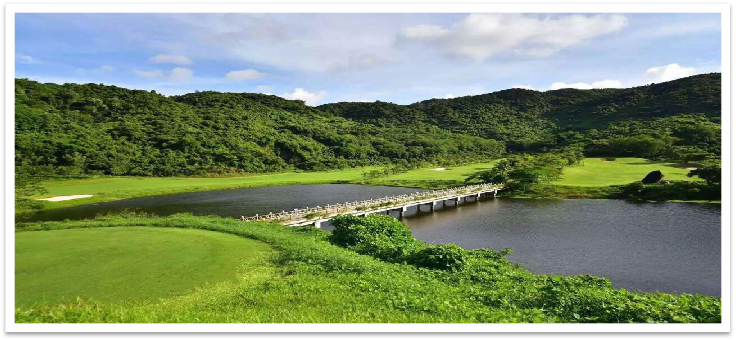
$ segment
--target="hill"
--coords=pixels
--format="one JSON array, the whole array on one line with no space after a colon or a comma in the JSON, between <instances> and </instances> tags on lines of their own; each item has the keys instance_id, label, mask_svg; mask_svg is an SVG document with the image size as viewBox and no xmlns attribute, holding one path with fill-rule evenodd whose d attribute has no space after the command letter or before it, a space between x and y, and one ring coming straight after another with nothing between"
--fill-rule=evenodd
<instances>
[{"instance_id":1,"label":"hill","mask_svg":"<svg viewBox=\"0 0 736 340\"><path fill-rule=\"evenodd\" d=\"M430 162L462 162L499 157L504 151L503 142L453 133L431 125L376 126L340 117L329 117L299 101L289 101L279 97L259 94L202 92L173 97L167 97L156 93L95 84L44 84L24 79L16 79L16 165L32 169L47 168L47 172L66 173L92 172L115 175L165 176L236 172L270 172L288 170L320 170L376 164Z\"/></svg>"},{"instance_id":2,"label":"hill","mask_svg":"<svg viewBox=\"0 0 736 340\"><path fill-rule=\"evenodd\" d=\"M195 175L214 173L269 172L291 170L321 170L381 164L407 165L421 163L447 164L483 161L502 156L507 149L513 152L533 152L571 145L583 147L588 155L677 158L687 155L720 153L720 73L693 76L669 82L626 89L575 90L567 89L543 92L517 89L451 99L434 99L407 105L380 102L368 103L335 103L314 107L270 95L239 93L200 92L168 97L156 93L97 84L42 84L28 79L16 79L16 165L29 171L66 174L85 173L150 176Z\"/></svg>"}]
</instances>

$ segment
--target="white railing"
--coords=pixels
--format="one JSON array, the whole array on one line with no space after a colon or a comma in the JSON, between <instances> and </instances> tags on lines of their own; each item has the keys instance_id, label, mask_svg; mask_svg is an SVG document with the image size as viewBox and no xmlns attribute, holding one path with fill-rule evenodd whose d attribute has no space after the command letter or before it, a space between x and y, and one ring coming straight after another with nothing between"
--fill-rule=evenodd
<instances>
[{"instance_id":1,"label":"white railing","mask_svg":"<svg viewBox=\"0 0 736 340\"><path fill-rule=\"evenodd\" d=\"M248 217L242 216L241 221L277 221L282 222L298 220L305 220L318 219L321 217L326 217L341 213L346 213L377 209L386 206L391 206L427 200L434 198L442 198L454 196L468 195L502 189L503 185L491 184L478 184L446 189L418 192L410 194L399 195L349 202L333 204L328 204L325 206L310 207L277 213L270 212L269 214L261 215L256 215Z\"/></svg>"}]
</instances>

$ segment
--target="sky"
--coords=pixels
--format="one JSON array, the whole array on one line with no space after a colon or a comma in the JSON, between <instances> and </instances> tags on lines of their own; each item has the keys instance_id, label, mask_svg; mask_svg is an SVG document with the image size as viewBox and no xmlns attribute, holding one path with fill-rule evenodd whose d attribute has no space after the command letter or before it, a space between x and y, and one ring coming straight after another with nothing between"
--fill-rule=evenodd
<instances>
[{"instance_id":1,"label":"sky","mask_svg":"<svg viewBox=\"0 0 736 340\"><path fill-rule=\"evenodd\" d=\"M273 94L289 99L303 100L310 105L344 101L383 101L406 104L432 98L449 98L492 92L515 87L544 91L562 88L596 88L629 87L661 82L701 73L721 72L720 14L496 14L492 13L454 14L132 14L67 13L63 14L17 13L15 47L16 77L55 83L100 83L134 89L153 90L166 95L178 95L196 91L251 92Z\"/></svg>"}]
</instances>

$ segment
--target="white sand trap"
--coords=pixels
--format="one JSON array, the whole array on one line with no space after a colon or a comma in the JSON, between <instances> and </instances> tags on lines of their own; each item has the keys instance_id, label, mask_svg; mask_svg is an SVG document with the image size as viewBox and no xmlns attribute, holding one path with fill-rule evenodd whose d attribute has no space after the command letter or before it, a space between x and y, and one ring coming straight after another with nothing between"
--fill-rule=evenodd
<instances>
[{"instance_id":1,"label":"white sand trap","mask_svg":"<svg viewBox=\"0 0 736 340\"><path fill-rule=\"evenodd\" d=\"M697 170L697 167L686 167L687 170Z\"/></svg>"},{"instance_id":2,"label":"white sand trap","mask_svg":"<svg viewBox=\"0 0 736 340\"><path fill-rule=\"evenodd\" d=\"M444 171L447 169L445 168L435 168L431 170L435 171Z\"/></svg>"},{"instance_id":3,"label":"white sand trap","mask_svg":"<svg viewBox=\"0 0 736 340\"><path fill-rule=\"evenodd\" d=\"M74 200L72 199L88 198L94 196L92 195L71 195L67 196L57 196L49 198L45 198L37 199L35 200L50 201L55 202L59 201Z\"/></svg>"}]
</instances>

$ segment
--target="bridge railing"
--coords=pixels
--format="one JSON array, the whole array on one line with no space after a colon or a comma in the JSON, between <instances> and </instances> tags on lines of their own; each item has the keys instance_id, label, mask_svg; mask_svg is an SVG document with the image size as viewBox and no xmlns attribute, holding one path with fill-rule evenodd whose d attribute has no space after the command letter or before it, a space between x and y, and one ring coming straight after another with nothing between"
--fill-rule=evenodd
<instances>
[{"instance_id":1,"label":"bridge railing","mask_svg":"<svg viewBox=\"0 0 736 340\"><path fill-rule=\"evenodd\" d=\"M342 203L328 204L324 206L310 207L277 213L270 212L269 214L261 215L256 215L248 217L242 216L241 221L283 221L306 220L316 219L320 217L327 217L338 213L359 211L375 209L386 206L390 206L422 201L437 198L449 197L501 189L502 185L492 184L479 184L445 189L417 192L410 194L396 195L370 199Z\"/></svg>"}]
</instances>

